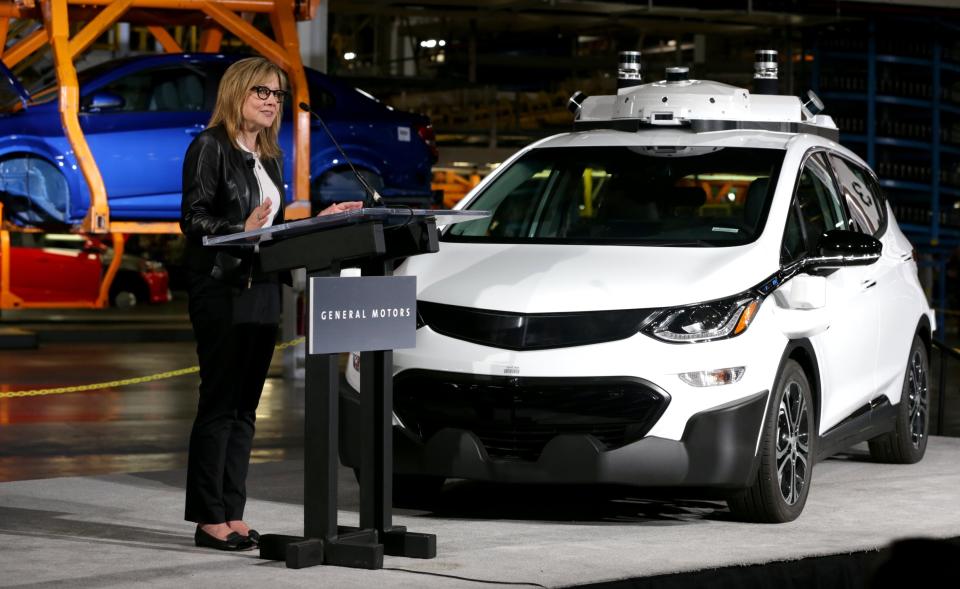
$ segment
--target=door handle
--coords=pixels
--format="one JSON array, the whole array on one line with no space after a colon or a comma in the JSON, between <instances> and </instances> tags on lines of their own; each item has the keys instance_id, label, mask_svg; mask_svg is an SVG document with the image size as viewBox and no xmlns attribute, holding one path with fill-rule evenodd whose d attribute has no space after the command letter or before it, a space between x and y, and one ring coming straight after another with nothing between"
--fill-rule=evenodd
<instances>
[{"instance_id":1,"label":"door handle","mask_svg":"<svg viewBox=\"0 0 960 589\"><path fill-rule=\"evenodd\" d=\"M877 281L873 280L865 280L867 281L863 281L862 286L861 284L863 290L866 290L873 287L877 285Z\"/></svg>"}]
</instances>

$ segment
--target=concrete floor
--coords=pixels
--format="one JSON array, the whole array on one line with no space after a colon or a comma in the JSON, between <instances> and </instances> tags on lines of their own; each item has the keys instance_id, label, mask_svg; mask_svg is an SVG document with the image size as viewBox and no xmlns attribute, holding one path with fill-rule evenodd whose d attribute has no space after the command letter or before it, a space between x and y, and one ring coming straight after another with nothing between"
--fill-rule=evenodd
<instances>
[{"instance_id":1,"label":"concrete floor","mask_svg":"<svg viewBox=\"0 0 960 589\"><path fill-rule=\"evenodd\" d=\"M327 567L298 571L255 559L255 553L224 554L192 547L192 525L181 520L186 446L196 404L196 375L88 392L0 400L0 586L139 586L158 587L258 585L304 587L322 583L336 587L480 587L492 583L556 587L733 565L789 560L810 556L876 549L899 537L960 537L960 464L956 460L960 439L932 437L927 457L919 465L895 466L871 463L861 448L817 465L807 509L798 521L776 527L732 522L723 503L696 499L674 500L638 495L635 489L488 485L461 481L448 483L437 504L397 509L394 523L438 535L438 559L427 561L387 557L384 571L375 572ZM249 521L263 532L299 534L302 529L302 390L281 378L278 353L261 401L250 482ZM38 350L0 351L0 392L131 378L195 365L192 342L160 343L44 343ZM342 468L339 498L341 524L357 523L357 487L350 472ZM960 434L960 399L951 396L946 417L949 429Z\"/></svg>"},{"instance_id":2,"label":"concrete floor","mask_svg":"<svg viewBox=\"0 0 960 589\"><path fill-rule=\"evenodd\" d=\"M192 525L181 520L184 470L0 482L0 587L39 587L272 587L474 587L499 586L562 587L671 573L794 560L813 556L875 550L904 537L950 538L960 536L960 510L956 509L960 479L960 439L933 437L923 462L906 467L871 463L861 451L817 464L806 512L795 522L779 525L745 524L731 521L723 504L705 500L654 501L623 489L607 490L526 486L508 487L460 482L448 485L435 509L402 509L395 513L395 523L438 536L438 557L429 561L385 556L384 570L371 571L330 567L290 570L279 563L258 560L255 552L228 554L192 547ZM262 531L297 535L302 529L302 466L297 459L253 465L249 483L248 521ZM341 469L340 524L357 523L357 488L346 469Z\"/></svg>"},{"instance_id":3,"label":"concrete floor","mask_svg":"<svg viewBox=\"0 0 960 589\"><path fill-rule=\"evenodd\" d=\"M0 398L0 481L169 469L185 466L187 443L196 408L198 377L194 374L163 380L88 392L17 398ZM65 343L43 344L39 350L0 351L0 391L50 388L73 384L129 379L196 365L193 343L165 343L89 344ZM280 376L278 353L257 412L256 445L253 460L257 462L285 459L290 451L302 448L303 401L302 390L288 385Z\"/></svg>"}]
</instances>

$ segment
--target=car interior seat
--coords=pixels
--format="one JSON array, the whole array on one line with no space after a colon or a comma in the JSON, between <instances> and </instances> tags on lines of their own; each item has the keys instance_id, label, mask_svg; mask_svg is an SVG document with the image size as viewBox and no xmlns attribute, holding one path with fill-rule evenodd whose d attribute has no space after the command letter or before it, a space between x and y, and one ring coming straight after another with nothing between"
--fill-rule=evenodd
<instances>
[{"instance_id":1,"label":"car interior seat","mask_svg":"<svg viewBox=\"0 0 960 589\"><path fill-rule=\"evenodd\" d=\"M516 193L509 196L500 203L493 212L488 231L488 235L506 238L516 238L524 236L527 224L526 220L529 205L527 195Z\"/></svg>"},{"instance_id":2,"label":"car interior seat","mask_svg":"<svg viewBox=\"0 0 960 589\"><path fill-rule=\"evenodd\" d=\"M179 94L174 80L167 80L157 85L152 92L149 104L149 110L154 111L171 111L180 110L180 105Z\"/></svg>"},{"instance_id":3,"label":"car interior seat","mask_svg":"<svg viewBox=\"0 0 960 589\"><path fill-rule=\"evenodd\" d=\"M609 179L598 199L597 214L593 233L609 237L638 237L651 233L659 226L661 219L656 200L650 197L655 192L637 179L627 175L618 175Z\"/></svg>"},{"instance_id":4,"label":"car interior seat","mask_svg":"<svg viewBox=\"0 0 960 589\"><path fill-rule=\"evenodd\" d=\"M187 75L178 79L177 82L180 98L180 110L198 111L203 109L203 104L204 94L202 81L196 75Z\"/></svg>"},{"instance_id":5,"label":"car interior seat","mask_svg":"<svg viewBox=\"0 0 960 589\"><path fill-rule=\"evenodd\" d=\"M763 211L769 186L769 177L759 177L752 181L748 188L744 204L744 220L746 225L751 229L756 230L761 215Z\"/></svg>"},{"instance_id":6,"label":"car interior seat","mask_svg":"<svg viewBox=\"0 0 960 589\"><path fill-rule=\"evenodd\" d=\"M673 186L664 191L661 195L659 204L661 209L665 214L665 216L691 216L695 213L690 209L698 209L704 205L706 201L706 194L702 187L698 186Z\"/></svg>"},{"instance_id":7,"label":"car interior seat","mask_svg":"<svg viewBox=\"0 0 960 589\"><path fill-rule=\"evenodd\" d=\"M203 109L203 85L196 75L185 75L174 79L168 79L160 83L153 89L149 105L149 110L160 111L195 111Z\"/></svg>"}]
</instances>

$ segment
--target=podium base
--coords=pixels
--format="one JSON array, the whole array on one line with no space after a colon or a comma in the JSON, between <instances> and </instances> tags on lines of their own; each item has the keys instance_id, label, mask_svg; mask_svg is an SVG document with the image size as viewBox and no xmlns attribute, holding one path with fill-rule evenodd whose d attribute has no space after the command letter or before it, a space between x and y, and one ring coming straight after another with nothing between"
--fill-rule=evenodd
<instances>
[{"instance_id":1,"label":"podium base","mask_svg":"<svg viewBox=\"0 0 960 589\"><path fill-rule=\"evenodd\" d=\"M387 529L383 533L381 539L383 543L385 554L393 556L402 556L412 558L431 559L436 557L436 536L432 534L409 532L402 526L398 526Z\"/></svg>"},{"instance_id":2,"label":"podium base","mask_svg":"<svg viewBox=\"0 0 960 589\"><path fill-rule=\"evenodd\" d=\"M260 540L260 558L266 560L285 561L287 568L298 569L321 565L368 569L382 569L384 554L426 559L436 557L436 535L407 532L405 527L397 526L384 531L380 543L376 530L338 526L338 535L333 539L306 538L298 536L274 534L264 534Z\"/></svg>"}]
</instances>

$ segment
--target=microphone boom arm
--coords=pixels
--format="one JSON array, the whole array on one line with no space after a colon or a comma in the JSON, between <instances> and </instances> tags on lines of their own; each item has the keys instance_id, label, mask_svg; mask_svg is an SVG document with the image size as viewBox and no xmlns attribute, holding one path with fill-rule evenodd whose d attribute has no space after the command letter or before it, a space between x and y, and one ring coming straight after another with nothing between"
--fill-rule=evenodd
<instances>
[{"instance_id":1,"label":"microphone boom arm","mask_svg":"<svg viewBox=\"0 0 960 589\"><path fill-rule=\"evenodd\" d=\"M304 102L299 102L298 107L312 115L320 124L322 128L346 162L354 175L372 202L373 206L386 206L380 194L368 184L361 174L357 170L352 162L335 138L327 126L324 120Z\"/></svg>"}]
</instances>

